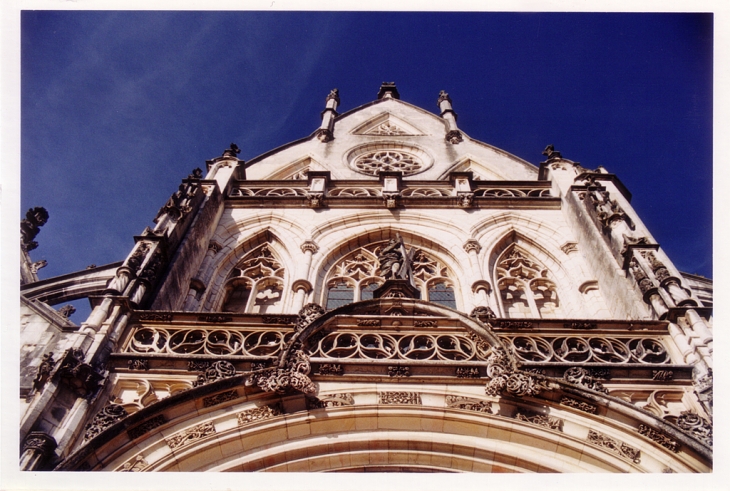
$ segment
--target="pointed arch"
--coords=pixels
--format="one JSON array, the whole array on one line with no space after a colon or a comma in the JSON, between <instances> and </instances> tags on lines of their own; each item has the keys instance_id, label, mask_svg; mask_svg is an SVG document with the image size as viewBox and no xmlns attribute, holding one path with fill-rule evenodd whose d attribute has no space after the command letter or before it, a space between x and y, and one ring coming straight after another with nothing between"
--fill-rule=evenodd
<instances>
[{"instance_id":1,"label":"pointed arch","mask_svg":"<svg viewBox=\"0 0 730 491\"><path fill-rule=\"evenodd\" d=\"M285 303L284 295L288 290L288 285L291 281L291 271L287 271L287 265L292 265L293 261L286 245L271 229L267 228L255 233L243 240L218 263L209 282L209 286L201 303L203 311L219 311L223 310L241 312L281 312Z\"/></svg>"}]
</instances>

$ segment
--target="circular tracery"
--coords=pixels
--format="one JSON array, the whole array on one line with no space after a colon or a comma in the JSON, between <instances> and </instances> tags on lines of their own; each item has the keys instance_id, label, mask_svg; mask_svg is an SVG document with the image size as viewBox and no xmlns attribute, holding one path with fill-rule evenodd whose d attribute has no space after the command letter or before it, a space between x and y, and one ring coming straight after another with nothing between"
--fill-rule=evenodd
<instances>
[{"instance_id":1,"label":"circular tracery","mask_svg":"<svg viewBox=\"0 0 730 491\"><path fill-rule=\"evenodd\" d=\"M366 153L360 156L352 163L358 172L371 175L376 175L382 171L399 171L406 175L411 175L420 172L423 168L422 162L415 156L406 152L398 150L383 150Z\"/></svg>"}]
</instances>

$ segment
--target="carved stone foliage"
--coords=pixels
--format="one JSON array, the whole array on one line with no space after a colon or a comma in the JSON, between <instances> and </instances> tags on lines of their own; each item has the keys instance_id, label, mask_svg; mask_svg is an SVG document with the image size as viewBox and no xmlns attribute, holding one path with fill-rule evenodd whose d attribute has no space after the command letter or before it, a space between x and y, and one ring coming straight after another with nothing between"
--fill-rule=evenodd
<instances>
[{"instance_id":1,"label":"carved stone foliage","mask_svg":"<svg viewBox=\"0 0 730 491\"><path fill-rule=\"evenodd\" d=\"M190 444L205 437L216 433L215 427L212 422L205 422L175 434L171 437L165 440L168 446L173 450Z\"/></svg>"},{"instance_id":2,"label":"carved stone foliage","mask_svg":"<svg viewBox=\"0 0 730 491\"><path fill-rule=\"evenodd\" d=\"M46 224L49 218L48 212L42 207L35 207L27 211L25 218L21 222L21 249L27 252L35 249L38 247L38 243L34 240L40 231L40 227Z\"/></svg>"},{"instance_id":3,"label":"carved stone foliage","mask_svg":"<svg viewBox=\"0 0 730 491\"><path fill-rule=\"evenodd\" d=\"M549 429L562 432L564 423L564 420L559 418L553 417L547 415L533 414L523 414L519 412L515 414L515 419L526 422L545 427Z\"/></svg>"},{"instance_id":4,"label":"carved stone foliage","mask_svg":"<svg viewBox=\"0 0 730 491\"><path fill-rule=\"evenodd\" d=\"M164 313L151 312L147 313L140 313L138 317L140 321L165 322L172 322L173 318L173 314L169 313Z\"/></svg>"},{"instance_id":5,"label":"carved stone foliage","mask_svg":"<svg viewBox=\"0 0 730 491\"><path fill-rule=\"evenodd\" d=\"M85 355L81 349L70 349L65 351L63 356L60 361L60 366L57 371L57 375L63 383L70 387L73 392L79 397L85 397L94 392L98 387L100 382L103 377L97 370L84 362Z\"/></svg>"},{"instance_id":6,"label":"carved stone foliage","mask_svg":"<svg viewBox=\"0 0 730 491\"><path fill-rule=\"evenodd\" d=\"M449 360L453 361L486 360L486 358L478 348L474 340L470 339L468 335L459 333L429 334L421 334L378 331L374 333L334 332L326 335L316 343L312 343L310 351L312 357L343 359L392 359L415 360Z\"/></svg>"},{"instance_id":7,"label":"carved stone foliage","mask_svg":"<svg viewBox=\"0 0 730 491\"><path fill-rule=\"evenodd\" d=\"M30 432L23 443L22 451L33 450L39 452L44 458L49 456L57 447L57 443L53 437L43 432Z\"/></svg>"},{"instance_id":8,"label":"carved stone foliage","mask_svg":"<svg viewBox=\"0 0 730 491\"><path fill-rule=\"evenodd\" d=\"M422 404L420 394L416 392L382 392L378 394L379 400L379 404L386 405L418 405Z\"/></svg>"},{"instance_id":9,"label":"carved stone foliage","mask_svg":"<svg viewBox=\"0 0 730 491\"><path fill-rule=\"evenodd\" d=\"M642 293L644 294L651 290L651 289L655 287L654 283L649 279L647 275L643 270L636 259L632 258L629 265L630 270Z\"/></svg>"},{"instance_id":10,"label":"carved stone foliage","mask_svg":"<svg viewBox=\"0 0 730 491\"><path fill-rule=\"evenodd\" d=\"M593 444L607 449L613 453L633 461L635 463L640 463L640 450L634 448L609 436L594 430L589 430L587 441Z\"/></svg>"},{"instance_id":11,"label":"carved stone foliage","mask_svg":"<svg viewBox=\"0 0 730 491\"><path fill-rule=\"evenodd\" d=\"M89 441L109 427L121 420L125 418L128 414L122 405L114 404L109 404L100 410L94 417L91 422L87 424L85 428L84 441Z\"/></svg>"},{"instance_id":12,"label":"carved stone foliage","mask_svg":"<svg viewBox=\"0 0 730 491\"><path fill-rule=\"evenodd\" d=\"M564 323L564 327L569 329L582 330L588 330L597 328L597 323L589 321L584 321L580 322L568 322Z\"/></svg>"},{"instance_id":13,"label":"carved stone foliage","mask_svg":"<svg viewBox=\"0 0 730 491\"><path fill-rule=\"evenodd\" d=\"M337 407L352 405L354 405L354 399L352 393L338 393L334 394L329 394L318 398L312 397L307 397L306 399L307 409L311 410L313 409Z\"/></svg>"},{"instance_id":14,"label":"carved stone foliage","mask_svg":"<svg viewBox=\"0 0 730 491\"><path fill-rule=\"evenodd\" d=\"M289 352L284 368L276 367L268 368L256 373L252 373L246 381L246 385L256 385L264 391L269 392L285 393L290 388L306 394L310 394L316 392L316 387L308 376L311 368L309 358L302 350L295 347Z\"/></svg>"},{"instance_id":15,"label":"carved stone foliage","mask_svg":"<svg viewBox=\"0 0 730 491\"><path fill-rule=\"evenodd\" d=\"M660 340L651 337L633 338L619 338L607 336L564 336L554 337L529 335L531 336L500 336L510 347L519 360L530 362L593 363L603 363L620 364L630 363L653 364L667 364L672 362L668 351Z\"/></svg>"},{"instance_id":16,"label":"carved stone foliage","mask_svg":"<svg viewBox=\"0 0 730 491\"><path fill-rule=\"evenodd\" d=\"M446 395L446 406L449 408L461 409L471 411L492 414L492 402L462 396Z\"/></svg>"},{"instance_id":17,"label":"carved stone foliage","mask_svg":"<svg viewBox=\"0 0 730 491\"><path fill-rule=\"evenodd\" d=\"M218 360L220 361L208 362L203 362L203 365L197 362L190 362L189 370L191 367L202 372L198 375L198 379L193 384L194 387L199 386L225 378L231 377L236 375L236 370L233 364L224 360Z\"/></svg>"},{"instance_id":18,"label":"carved stone foliage","mask_svg":"<svg viewBox=\"0 0 730 491\"><path fill-rule=\"evenodd\" d=\"M534 324L530 321L518 321L500 320L493 324L493 327L500 329L530 329Z\"/></svg>"},{"instance_id":19,"label":"carved stone foliage","mask_svg":"<svg viewBox=\"0 0 730 491\"><path fill-rule=\"evenodd\" d=\"M137 455L134 459L130 461L125 463L119 470L119 472L143 472L149 465L148 463L142 455Z\"/></svg>"},{"instance_id":20,"label":"carved stone foliage","mask_svg":"<svg viewBox=\"0 0 730 491\"><path fill-rule=\"evenodd\" d=\"M389 377L408 377L411 375L410 371L410 367L406 366L388 366L388 373Z\"/></svg>"},{"instance_id":21,"label":"carved stone foliage","mask_svg":"<svg viewBox=\"0 0 730 491\"><path fill-rule=\"evenodd\" d=\"M377 327L381 325L381 320L379 319L358 319L357 322L357 326L364 327Z\"/></svg>"},{"instance_id":22,"label":"carved stone foliage","mask_svg":"<svg viewBox=\"0 0 730 491\"><path fill-rule=\"evenodd\" d=\"M55 366L56 362L53 358L54 352L50 352L42 356L42 360L37 370L35 379L33 381L33 386L34 390L38 391L44 386L47 381L49 377L51 372Z\"/></svg>"},{"instance_id":23,"label":"carved stone foliage","mask_svg":"<svg viewBox=\"0 0 730 491\"><path fill-rule=\"evenodd\" d=\"M218 327L210 328L199 327L193 328L179 328L137 327L123 352L134 353L201 354L216 356L225 355L260 356L272 356L278 354L284 345L291 338L292 332L266 330L247 330L227 329Z\"/></svg>"},{"instance_id":24,"label":"carved stone foliage","mask_svg":"<svg viewBox=\"0 0 730 491\"><path fill-rule=\"evenodd\" d=\"M295 324L295 331L299 332L303 330L313 321L324 314L325 310L317 303L310 303L306 305L299 311L297 320Z\"/></svg>"},{"instance_id":25,"label":"carved stone foliage","mask_svg":"<svg viewBox=\"0 0 730 491\"><path fill-rule=\"evenodd\" d=\"M262 420L277 416L282 414L281 406L277 403L272 405L264 405L238 413L237 417L239 426L253 423Z\"/></svg>"},{"instance_id":26,"label":"carved stone foliage","mask_svg":"<svg viewBox=\"0 0 730 491\"><path fill-rule=\"evenodd\" d=\"M661 432L657 431L652 428L642 424L640 424L638 430L639 433L644 436L675 453L679 452L680 448L679 443L671 439Z\"/></svg>"},{"instance_id":27,"label":"carved stone foliage","mask_svg":"<svg viewBox=\"0 0 730 491\"><path fill-rule=\"evenodd\" d=\"M652 379L659 381L665 381L672 380L674 376L674 372L670 370L652 370Z\"/></svg>"},{"instance_id":28,"label":"carved stone foliage","mask_svg":"<svg viewBox=\"0 0 730 491\"><path fill-rule=\"evenodd\" d=\"M476 367L456 367L456 374L457 378L479 378L480 376L479 369Z\"/></svg>"},{"instance_id":29,"label":"carved stone foliage","mask_svg":"<svg viewBox=\"0 0 730 491\"><path fill-rule=\"evenodd\" d=\"M335 364L325 363L320 365L318 371L318 375L343 375L344 371L341 364Z\"/></svg>"},{"instance_id":30,"label":"carved stone foliage","mask_svg":"<svg viewBox=\"0 0 730 491\"><path fill-rule=\"evenodd\" d=\"M709 446L713 446L713 429L712 424L692 411L683 411L677 419L676 424L684 431Z\"/></svg>"},{"instance_id":31,"label":"carved stone foliage","mask_svg":"<svg viewBox=\"0 0 730 491\"><path fill-rule=\"evenodd\" d=\"M598 409L597 406L581 401L572 398L566 397L561 397L560 404L591 414L596 414Z\"/></svg>"},{"instance_id":32,"label":"carved stone foliage","mask_svg":"<svg viewBox=\"0 0 730 491\"><path fill-rule=\"evenodd\" d=\"M283 324L288 325L295 324L299 316L289 315L284 314L282 315L266 315L262 316L262 322L265 324Z\"/></svg>"},{"instance_id":33,"label":"carved stone foliage","mask_svg":"<svg viewBox=\"0 0 730 491\"><path fill-rule=\"evenodd\" d=\"M145 371L149 370L149 360L145 359L132 359L128 360L128 370L138 370Z\"/></svg>"},{"instance_id":34,"label":"carved stone foliage","mask_svg":"<svg viewBox=\"0 0 730 491\"><path fill-rule=\"evenodd\" d=\"M235 389L231 390L203 398L203 407L212 407L221 404L225 402L236 400L238 398L238 394Z\"/></svg>"},{"instance_id":35,"label":"carved stone foliage","mask_svg":"<svg viewBox=\"0 0 730 491\"><path fill-rule=\"evenodd\" d=\"M567 369L564 375L564 379L568 382L586 387L586 388L607 394L608 391L597 378L589 371L581 367L574 367Z\"/></svg>"},{"instance_id":36,"label":"carved stone foliage","mask_svg":"<svg viewBox=\"0 0 730 491\"><path fill-rule=\"evenodd\" d=\"M166 421L163 415L156 415L139 425L126 431L131 439L135 439L166 423Z\"/></svg>"},{"instance_id":37,"label":"carved stone foliage","mask_svg":"<svg viewBox=\"0 0 730 491\"><path fill-rule=\"evenodd\" d=\"M517 397L530 396L538 395L541 391L550 389L550 387L546 380L536 376L515 370L509 360L504 350L500 348L493 347L490 355L487 361L487 374L491 379L487 384L485 390L486 394L493 397L497 397L504 392Z\"/></svg>"}]
</instances>

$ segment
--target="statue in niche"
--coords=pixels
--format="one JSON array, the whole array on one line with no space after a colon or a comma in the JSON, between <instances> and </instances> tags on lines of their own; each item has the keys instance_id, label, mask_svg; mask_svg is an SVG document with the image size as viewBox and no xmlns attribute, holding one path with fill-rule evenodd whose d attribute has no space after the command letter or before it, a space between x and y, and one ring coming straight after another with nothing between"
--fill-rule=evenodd
<instances>
[{"instance_id":1,"label":"statue in niche","mask_svg":"<svg viewBox=\"0 0 730 491\"><path fill-rule=\"evenodd\" d=\"M396 234L396 238L390 240L386 246L381 250L378 256L379 266L379 275L387 280L396 279L407 280L412 281L412 262L415 251L413 248L409 253L406 249L400 234Z\"/></svg>"}]
</instances>

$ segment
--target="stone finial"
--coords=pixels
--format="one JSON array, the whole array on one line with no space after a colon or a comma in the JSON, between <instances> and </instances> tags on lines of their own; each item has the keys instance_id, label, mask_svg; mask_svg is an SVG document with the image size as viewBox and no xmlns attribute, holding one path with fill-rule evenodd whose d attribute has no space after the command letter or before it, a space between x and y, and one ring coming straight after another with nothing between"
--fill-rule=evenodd
<instances>
[{"instance_id":1,"label":"stone finial","mask_svg":"<svg viewBox=\"0 0 730 491\"><path fill-rule=\"evenodd\" d=\"M387 98L391 97L395 99L401 99L397 88L395 82L383 82L379 90L377 97L379 99Z\"/></svg>"},{"instance_id":2,"label":"stone finial","mask_svg":"<svg viewBox=\"0 0 730 491\"><path fill-rule=\"evenodd\" d=\"M339 89L335 88L331 90L326 99L326 101L328 101L332 99L336 101L338 105L340 102L339 93Z\"/></svg>"},{"instance_id":3,"label":"stone finial","mask_svg":"<svg viewBox=\"0 0 730 491\"><path fill-rule=\"evenodd\" d=\"M46 224L49 218L49 215L46 209L41 207L30 208L26 213L26 217L21 222L21 248L27 252L32 250L38 247L38 243L34 241L34 239L40 231L40 227Z\"/></svg>"},{"instance_id":4,"label":"stone finial","mask_svg":"<svg viewBox=\"0 0 730 491\"><path fill-rule=\"evenodd\" d=\"M448 101L450 104L452 101L447 92L443 90L441 90L437 101L437 104L440 108L440 106L443 101Z\"/></svg>"},{"instance_id":5,"label":"stone finial","mask_svg":"<svg viewBox=\"0 0 730 491\"><path fill-rule=\"evenodd\" d=\"M203 173L202 169L198 168L194 168L191 174L189 174L188 179L200 179L203 177ZM235 153L240 153L240 149L236 146L237 152ZM235 144L231 144L232 148L236 145ZM225 156L225 151L224 154Z\"/></svg>"},{"instance_id":6,"label":"stone finial","mask_svg":"<svg viewBox=\"0 0 730 491\"><path fill-rule=\"evenodd\" d=\"M231 143L230 148L229 148L225 150L224 151L222 155L224 157L228 157L237 158L237 153L238 155L241 151L240 149L235 143ZM202 176L202 171L201 174Z\"/></svg>"}]
</instances>

